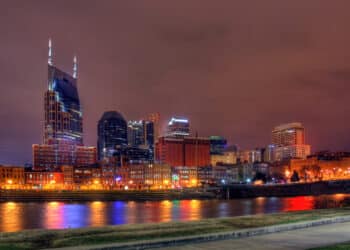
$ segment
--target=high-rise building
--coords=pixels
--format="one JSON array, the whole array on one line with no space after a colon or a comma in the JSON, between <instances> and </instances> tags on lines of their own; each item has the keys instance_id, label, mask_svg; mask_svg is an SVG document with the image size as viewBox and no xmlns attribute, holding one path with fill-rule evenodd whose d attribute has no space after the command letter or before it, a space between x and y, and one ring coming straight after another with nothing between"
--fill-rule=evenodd
<instances>
[{"instance_id":1,"label":"high-rise building","mask_svg":"<svg viewBox=\"0 0 350 250\"><path fill-rule=\"evenodd\" d=\"M275 127L272 132L272 144L273 144L278 147L283 146L287 146L299 144L305 144L305 129L302 125L301 123L296 122L294 123L283 124Z\"/></svg>"},{"instance_id":2,"label":"high-rise building","mask_svg":"<svg viewBox=\"0 0 350 250\"><path fill-rule=\"evenodd\" d=\"M153 142L156 143L160 134L160 115L157 111L156 113L150 113L147 120L152 122L153 124L154 133L153 136Z\"/></svg>"},{"instance_id":3,"label":"high-rise building","mask_svg":"<svg viewBox=\"0 0 350 250\"><path fill-rule=\"evenodd\" d=\"M145 137L144 124L142 120L138 121L128 121L128 145L131 146L137 146L135 147L146 144L145 143Z\"/></svg>"},{"instance_id":4,"label":"high-rise building","mask_svg":"<svg viewBox=\"0 0 350 250\"><path fill-rule=\"evenodd\" d=\"M209 137L210 143L210 154L213 155L223 155L225 149L227 145L227 141L224 137L218 136L211 136Z\"/></svg>"},{"instance_id":5,"label":"high-rise building","mask_svg":"<svg viewBox=\"0 0 350 250\"><path fill-rule=\"evenodd\" d=\"M274 155L275 149L275 145L271 145L273 144L266 146L266 147L263 154L263 161L266 162L274 162Z\"/></svg>"},{"instance_id":6,"label":"high-rise building","mask_svg":"<svg viewBox=\"0 0 350 250\"><path fill-rule=\"evenodd\" d=\"M43 144L34 144L32 148L33 150L33 169L51 170L59 167L63 165L82 166L90 165L96 163L96 147L83 147L83 116L77 86L77 60L74 56L73 63L73 76L59 69L53 65L52 55L52 47L51 40L49 40L48 75L48 88L45 94L44 110L45 115L44 120L44 133Z\"/></svg>"},{"instance_id":7,"label":"high-rise building","mask_svg":"<svg viewBox=\"0 0 350 250\"><path fill-rule=\"evenodd\" d=\"M180 118L178 118L172 117L168 124L167 131L167 136L176 137L182 137L189 136L190 134L190 127L188 119Z\"/></svg>"},{"instance_id":8,"label":"high-rise building","mask_svg":"<svg viewBox=\"0 0 350 250\"><path fill-rule=\"evenodd\" d=\"M128 142L129 146L128 150L133 151L128 153L129 157L131 161L133 160L138 160L139 156L144 156L148 155L148 160L153 160L154 150L154 122L147 120L142 120L138 121L128 121ZM131 156L137 157L135 159ZM141 157L142 160L145 157Z\"/></svg>"},{"instance_id":9,"label":"high-rise building","mask_svg":"<svg viewBox=\"0 0 350 250\"><path fill-rule=\"evenodd\" d=\"M274 153L274 160L279 161L286 159L295 158L301 158L303 159L310 155L311 147L310 145L305 144L305 129L302 124L298 122L283 124L278 126L273 129L272 134L272 141Z\"/></svg>"},{"instance_id":10,"label":"high-rise building","mask_svg":"<svg viewBox=\"0 0 350 250\"><path fill-rule=\"evenodd\" d=\"M140 145L148 146L152 146L153 148L154 140L154 125L152 121L145 120L142 120L138 121L129 121L128 124L128 144L131 146L142 146Z\"/></svg>"},{"instance_id":11,"label":"high-rise building","mask_svg":"<svg viewBox=\"0 0 350 250\"><path fill-rule=\"evenodd\" d=\"M123 116L119 113L115 111L109 111L104 113L98 123L98 159L101 160L115 156L119 156L123 154L124 149L128 146L128 140L127 123Z\"/></svg>"},{"instance_id":12,"label":"high-rise building","mask_svg":"<svg viewBox=\"0 0 350 250\"><path fill-rule=\"evenodd\" d=\"M77 87L77 78L76 78L61 70L51 64L48 64L48 89L45 94L45 111L44 144L58 144L61 142L72 145L83 145L83 120L80 102ZM74 65L76 65L76 57L74 57Z\"/></svg>"},{"instance_id":13,"label":"high-rise building","mask_svg":"<svg viewBox=\"0 0 350 250\"><path fill-rule=\"evenodd\" d=\"M185 137L181 138L177 137L160 137L156 145L156 160L162 163L171 165L172 166L210 166L210 142L208 138L190 137Z\"/></svg>"}]
</instances>

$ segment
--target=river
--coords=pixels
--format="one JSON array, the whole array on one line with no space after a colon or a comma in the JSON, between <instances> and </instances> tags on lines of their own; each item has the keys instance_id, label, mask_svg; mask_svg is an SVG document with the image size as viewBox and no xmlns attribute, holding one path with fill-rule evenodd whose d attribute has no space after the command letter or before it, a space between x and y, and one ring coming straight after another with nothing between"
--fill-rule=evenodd
<instances>
[{"instance_id":1,"label":"river","mask_svg":"<svg viewBox=\"0 0 350 250\"><path fill-rule=\"evenodd\" d=\"M337 194L335 195L306 196L278 198L272 197L268 198L264 198L225 200L186 200L137 202L131 201L99 202L101 201L72 203L64 202L4 202L0 203L0 231L5 232L10 232L37 228L52 229L75 228L94 226L115 225L137 223L180 221L189 221L207 218L235 216L281 212L316 209L319 208L330 208L343 206L345 200L350 200L350 195Z\"/></svg>"}]
</instances>

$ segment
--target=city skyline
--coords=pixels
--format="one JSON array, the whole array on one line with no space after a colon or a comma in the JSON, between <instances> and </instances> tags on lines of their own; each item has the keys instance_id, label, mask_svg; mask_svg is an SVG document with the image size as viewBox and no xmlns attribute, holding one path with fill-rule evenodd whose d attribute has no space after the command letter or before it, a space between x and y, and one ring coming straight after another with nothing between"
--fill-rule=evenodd
<instances>
[{"instance_id":1,"label":"city skyline","mask_svg":"<svg viewBox=\"0 0 350 250\"><path fill-rule=\"evenodd\" d=\"M282 27L274 27L266 31L273 39L279 39L280 48L270 48L263 34L257 34L256 41L243 31L248 25L238 23L236 28L228 27L234 21L224 7L234 7L229 3L216 7L222 14L207 18L205 14L213 7L211 3L205 2L201 11L195 18L190 15L196 10L190 8L181 18L171 14L169 4L161 4L158 10L142 8L142 13L135 11L137 7L130 3L124 5L112 3L95 6L90 2L75 2L71 5L57 4L57 10L70 6L71 11L58 11L39 1L34 4L5 1L1 11L10 11L8 15L1 15L0 33L4 37L0 44L1 57L0 61L3 93L1 97L0 154L1 164L21 164L32 161L31 146L42 139L43 115L42 101L46 84L47 38L52 37L54 44L54 59L57 66L68 71L72 64L71 57L75 52L79 58L79 88L84 114L84 140L86 145L96 146L96 133L97 123L104 111L115 110L123 114L127 120L135 120L153 112L160 112L163 125L172 116L184 116L190 120L192 131L197 131L200 136L220 135L243 148L252 148L269 144L273 127L279 124L296 121L302 122L307 129L307 140L313 147L313 152L324 149L337 150L350 150L347 124L349 120L349 106L345 106L350 75L347 68L346 33L337 32L330 45L323 41L332 31L332 24L322 30L310 31L311 24L295 3L287 3L292 9L287 17L282 18ZM99 20L92 26L97 30L107 24L107 28L93 35L84 21L94 10ZM343 18L348 18L342 10L344 6L333 4L338 10L334 25L343 30ZM238 49L233 49L245 39L261 46L253 56L248 45ZM266 3L251 28L259 27L258 21L274 9ZM129 23L126 27L118 26L114 33L108 33L121 20L138 19L137 24ZM108 8L124 11L134 16L123 15L115 17ZM62 12L66 14L71 26L64 25L63 18L56 14ZM241 10L248 15L243 4L229 10L236 12ZM163 26L152 27L158 19L163 20ZM186 17L190 25L185 26L179 21ZM250 18L237 15L244 24ZM318 20L321 10L317 9L313 17ZM236 30L241 32L240 38L233 39ZM185 5L179 4L174 13L178 13ZM272 17L263 24L272 24L276 17ZM10 16L19 17L10 25ZM141 36L145 42L141 47L139 42ZM43 14L39 17L34 16L38 10ZM162 10L169 14L167 18L161 14ZM283 10L283 6L277 4L275 8ZM326 2L317 2L325 8ZM299 23L293 20L300 16ZM32 11L23 11L26 7Z\"/></svg>"}]
</instances>

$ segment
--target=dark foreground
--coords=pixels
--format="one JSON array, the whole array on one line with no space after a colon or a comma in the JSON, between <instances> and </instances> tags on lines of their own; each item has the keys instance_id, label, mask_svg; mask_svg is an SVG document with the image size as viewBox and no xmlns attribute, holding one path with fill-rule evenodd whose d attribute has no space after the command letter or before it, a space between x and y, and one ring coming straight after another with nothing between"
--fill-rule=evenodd
<instances>
[{"instance_id":1,"label":"dark foreground","mask_svg":"<svg viewBox=\"0 0 350 250\"><path fill-rule=\"evenodd\" d=\"M116 226L111 226L94 228L55 230L30 230L14 233L0 233L0 249L16 249L23 250L40 249L58 247L66 247L73 246L74 248L78 246L126 242L174 237L179 237L191 235L198 235L210 233L226 232L230 231L290 223L309 221L327 218L331 218L350 215L350 209L346 208L340 209L329 209L275 214L216 219L209 219L192 222L176 222L153 224L143 224Z\"/></svg>"}]
</instances>

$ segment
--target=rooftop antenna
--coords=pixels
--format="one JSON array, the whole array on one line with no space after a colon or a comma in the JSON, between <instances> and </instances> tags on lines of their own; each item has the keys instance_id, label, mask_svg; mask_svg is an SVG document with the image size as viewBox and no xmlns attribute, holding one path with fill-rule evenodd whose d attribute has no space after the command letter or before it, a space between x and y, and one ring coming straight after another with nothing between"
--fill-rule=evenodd
<instances>
[{"instance_id":1,"label":"rooftop antenna","mask_svg":"<svg viewBox=\"0 0 350 250\"><path fill-rule=\"evenodd\" d=\"M78 68L77 63L77 56L75 55L73 59L73 78L75 78L76 80L77 76L77 72Z\"/></svg>"},{"instance_id":2,"label":"rooftop antenna","mask_svg":"<svg viewBox=\"0 0 350 250\"><path fill-rule=\"evenodd\" d=\"M48 63L49 65L53 65L52 58L52 42L50 37L48 45Z\"/></svg>"}]
</instances>

